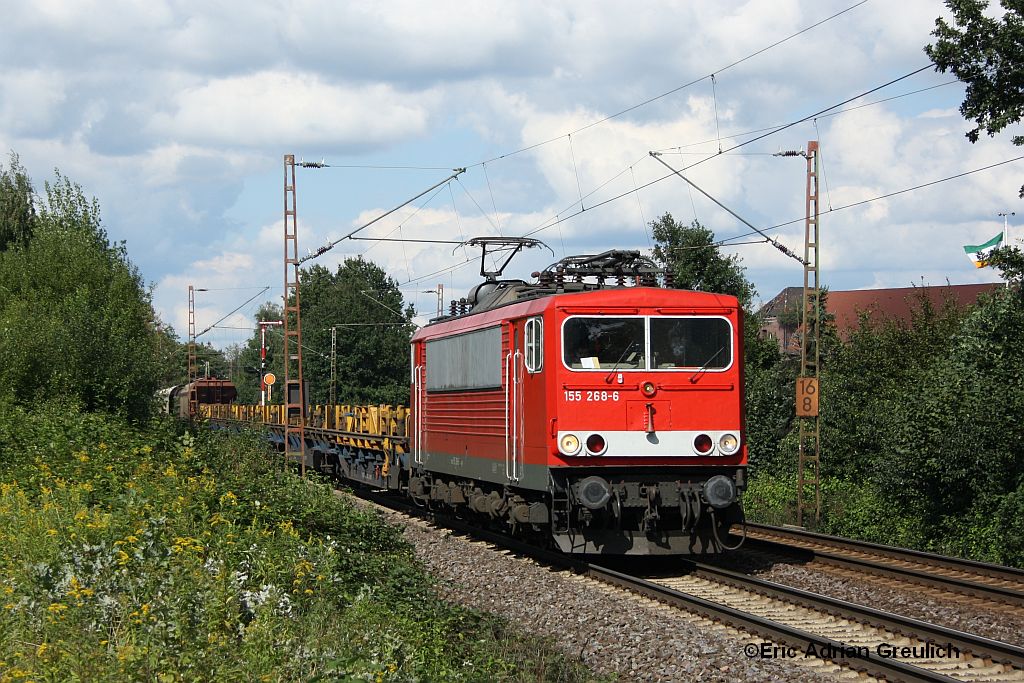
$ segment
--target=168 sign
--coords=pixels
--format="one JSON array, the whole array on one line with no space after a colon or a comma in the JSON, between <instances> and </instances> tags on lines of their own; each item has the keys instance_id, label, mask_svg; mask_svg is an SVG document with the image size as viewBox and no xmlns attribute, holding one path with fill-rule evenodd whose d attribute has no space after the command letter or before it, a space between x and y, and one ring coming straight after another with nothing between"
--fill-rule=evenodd
<instances>
[{"instance_id":1,"label":"168 sign","mask_svg":"<svg viewBox=\"0 0 1024 683\"><path fill-rule=\"evenodd\" d=\"M797 378L796 391L796 416L802 416L815 417L819 415L818 378L801 377Z\"/></svg>"}]
</instances>

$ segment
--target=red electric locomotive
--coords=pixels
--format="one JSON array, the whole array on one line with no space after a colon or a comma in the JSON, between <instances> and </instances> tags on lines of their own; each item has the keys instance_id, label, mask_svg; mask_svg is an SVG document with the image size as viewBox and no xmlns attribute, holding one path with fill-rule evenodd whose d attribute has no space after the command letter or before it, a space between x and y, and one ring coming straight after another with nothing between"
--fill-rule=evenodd
<instances>
[{"instance_id":1,"label":"red electric locomotive","mask_svg":"<svg viewBox=\"0 0 1024 683\"><path fill-rule=\"evenodd\" d=\"M420 329L412 339L412 385L408 492L416 500L450 505L508 525L518 534L546 540L569 554L696 554L722 551L729 527L743 521L739 497L744 487L747 455L744 433L741 307L733 296L658 287L659 269L636 251L616 251L564 259L535 276L536 283L499 279L506 264L520 249L541 244L535 240L484 238L469 242L483 248L483 260L503 251L508 254L498 269L480 268L486 279L447 315Z\"/></svg>"}]
</instances>

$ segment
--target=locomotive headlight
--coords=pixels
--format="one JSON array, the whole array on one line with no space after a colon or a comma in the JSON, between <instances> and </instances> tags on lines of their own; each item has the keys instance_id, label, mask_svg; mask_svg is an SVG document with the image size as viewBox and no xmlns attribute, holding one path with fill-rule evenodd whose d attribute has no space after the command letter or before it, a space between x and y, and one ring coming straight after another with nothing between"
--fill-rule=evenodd
<instances>
[{"instance_id":1,"label":"locomotive headlight","mask_svg":"<svg viewBox=\"0 0 1024 683\"><path fill-rule=\"evenodd\" d=\"M649 398L654 396L656 393L656 388L653 382L649 381L645 381L641 386L641 391L643 395Z\"/></svg>"},{"instance_id":2,"label":"locomotive headlight","mask_svg":"<svg viewBox=\"0 0 1024 683\"><path fill-rule=\"evenodd\" d=\"M732 455L739 449L739 439L737 435L732 433L726 433L721 436L719 440L719 447L722 453L726 455Z\"/></svg>"},{"instance_id":3,"label":"locomotive headlight","mask_svg":"<svg viewBox=\"0 0 1024 683\"><path fill-rule=\"evenodd\" d=\"M730 478L724 475L715 475L707 480L702 487L703 497L711 506L717 509L724 509L733 503L736 499L736 487L734 481Z\"/></svg>"},{"instance_id":4,"label":"locomotive headlight","mask_svg":"<svg viewBox=\"0 0 1024 683\"><path fill-rule=\"evenodd\" d=\"M573 456L580 452L581 448L581 443L578 437L572 434L564 434L559 441L559 450L565 455Z\"/></svg>"}]
</instances>

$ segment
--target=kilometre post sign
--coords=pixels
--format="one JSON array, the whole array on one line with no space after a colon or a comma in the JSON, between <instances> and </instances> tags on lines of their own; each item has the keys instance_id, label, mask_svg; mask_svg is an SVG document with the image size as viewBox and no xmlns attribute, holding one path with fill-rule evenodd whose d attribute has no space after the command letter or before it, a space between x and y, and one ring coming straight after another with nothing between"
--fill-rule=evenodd
<instances>
[{"instance_id":1,"label":"kilometre post sign","mask_svg":"<svg viewBox=\"0 0 1024 683\"><path fill-rule=\"evenodd\" d=\"M797 378L796 391L796 415L800 416L815 417L819 415L818 378L801 377Z\"/></svg>"}]
</instances>

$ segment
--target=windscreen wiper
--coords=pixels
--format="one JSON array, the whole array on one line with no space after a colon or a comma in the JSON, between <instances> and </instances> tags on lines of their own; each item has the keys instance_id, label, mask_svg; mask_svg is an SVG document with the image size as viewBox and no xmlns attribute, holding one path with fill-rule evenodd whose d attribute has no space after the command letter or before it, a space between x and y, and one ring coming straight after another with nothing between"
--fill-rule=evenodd
<instances>
[{"instance_id":1,"label":"windscreen wiper","mask_svg":"<svg viewBox=\"0 0 1024 683\"><path fill-rule=\"evenodd\" d=\"M604 380L608 383L612 377L618 369L620 364L626 356L627 353L636 345L636 341L631 341L627 346L622 353Z\"/></svg>"},{"instance_id":2,"label":"windscreen wiper","mask_svg":"<svg viewBox=\"0 0 1024 683\"><path fill-rule=\"evenodd\" d=\"M723 345L698 369L690 379L690 383L696 383L700 376L706 371L709 366L728 346Z\"/></svg>"}]
</instances>

